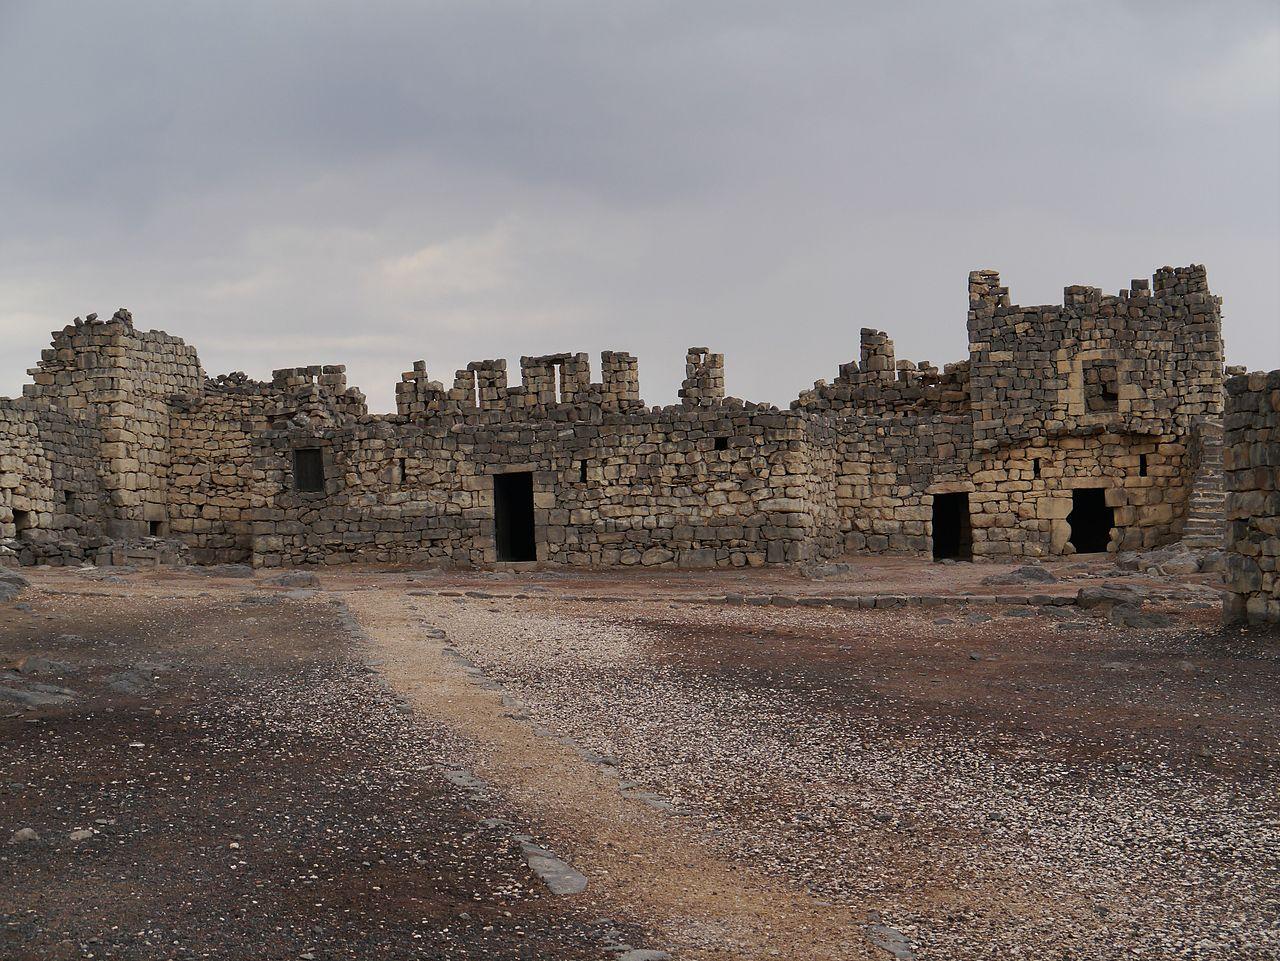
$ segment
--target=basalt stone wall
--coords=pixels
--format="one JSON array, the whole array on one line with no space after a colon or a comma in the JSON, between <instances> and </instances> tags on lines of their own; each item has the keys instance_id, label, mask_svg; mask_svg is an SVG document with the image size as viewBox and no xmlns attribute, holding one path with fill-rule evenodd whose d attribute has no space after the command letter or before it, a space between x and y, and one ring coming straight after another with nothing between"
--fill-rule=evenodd
<instances>
[{"instance_id":1,"label":"basalt stone wall","mask_svg":"<svg viewBox=\"0 0 1280 961\"><path fill-rule=\"evenodd\" d=\"M965 416L937 415L930 417L857 417L833 419L830 424L837 457L836 498L844 549L857 552L888 553L920 553L930 549L932 494L937 489L951 490L965 484L970 424Z\"/></svg>"},{"instance_id":2,"label":"basalt stone wall","mask_svg":"<svg viewBox=\"0 0 1280 961\"><path fill-rule=\"evenodd\" d=\"M171 436L173 450L169 506L170 532L190 545L192 559L201 563L243 562L251 559L253 518L263 499L259 491L266 476L256 465L255 438L270 427L266 413L271 393L260 384L212 385L197 396L176 398Z\"/></svg>"},{"instance_id":3,"label":"basalt stone wall","mask_svg":"<svg viewBox=\"0 0 1280 961\"><path fill-rule=\"evenodd\" d=\"M38 401L0 398L0 563L6 558L25 564L40 563L58 564L82 560L105 542L106 496L98 470L101 435L93 421L77 418L60 409Z\"/></svg>"},{"instance_id":4,"label":"basalt stone wall","mask_svg":"<svg viewBox=\"0 0 1280 961\"><path fill-rule=\"evenodd\" d=\"M975 538L975 554L989 556L1048 556L1074 553L1069 518L1073 509L1073 493L1078 489L1100 488L1115 521L1108 548L1114 551L1147 549L1176 539L1184 517L1189 490L1186 443L1170 436L1101 433L1044 438L1027 445L1003 446L982 459L972 473Z\"/></svg>"},{"instance_id":5,"label":"basalt stone wall","mask_svg":"<svg viewBox=\"0 0 1280 961\"><path fill-rule=\"evenodd\" d=\"M1012 304L995 271L978 271L970 274L969 379L976 450L991 450L1003 444L1074 432L1189 436L1196 417L1220 415L1223 360L1219 298L1210 293L1203 266L1158 270L1151 281L1137 280L1114 296L1104 296L1098 288L1076 286L1065 288L1063 305L1024 307Z\"/></svg>"},{"instance_id":6,"label":"basalt stone wall","mask_svg":"<svg viewBox=\"0 0 1280 961\"><path fill-rule=\"evenodd\" d=\"M52 334L52 348L44 350L38 366L29 371L34 381L23 389L25 397L57 406L74 416L93 417L101 433L100 470L107 496L106 526L111 536L130 537L163 532L168 520L170 395L199 392L205 379L195 349L160 331L135 331L130 313L122 308L109 320L101 323L94 314Z\"/></svg>"},{"instance_id":7,"label":"basalt stone wall","mask_svg":"<svg viewBox=\"0 0 1280 961\"><path fill-rule=\"evenodd\" d=\"M507 361L479 360L454 373L451 387L432 379L417 361L396 386L396 415L373 416L340 365L275 370L270 381L252 381L241 373L207 380L194 350L162 332L136 330L122 309L107 322L79 320L54 336L25 392L28 410L0 432L0 457L25 466L32 436L46 437L52 454L31 453L33 467L3 473L11 540L20 519L27 542L79 527L84 542L103 535L171 534L183 538L195 560L250 560L267 566L357 559L490 563L497 559L495 475L528 474L537 559L553 564L739 566L826 558L843 551L927 554L962 503L967 551L979 559L1072 554L1082 522L1077 499L1102 514L1102 546L1113 550L1151 548L1179 536L1197 463L1196 426L1222 412L1222 359L1219 301L1200 266L1162 270L1126 290L1104 297L1097 288L1067 287L1062 306L1013 305L997 273L978 270L969 276L969 358L942 368L896 358L893 343L883 330L863 328L857 358L841 365L834 383L817 382L785 411L726 398L724 356L704 347L689 348L679 405L649 409L641 399L636 358L624 352L605 351L598 383L586 353L567 352L519 358L519 384L509 384ZM60 520L55 499L69 470L86 493L65 502ZM99 478L95 502L83 470L90 463ZM526 483L523 478L505 478L504 491Z\"/></svg>"},{"instance_id":8,"label":"basalt stone wall","mask_svg":"<svg viewBox=\"0 0 1280 961\"><path fill-rule=\"evenodd\" d=\"M172 533L189 544L192 559L202 563L225 563L251 560L255 525L271 495L267 471L261 460L260 439L283 424L304 425L308 431L345 422L368 415L362 393L347 386L343 365L276 370L270 382L256 381L239 372L209 380L196 395L177 395L170 399L172 461L168 508Z\"/></svg>"},{"instance_id":9,"label":"basalt stone wall","mask_svg":"<svg viewBox=\"0 0 1280 961\"><path fill-rule=\"evenodd\" d=\"M1280 370L1267 373L1258 372L1232 377L1226 381L1227 407L1224 425L1224 473L1227 492L1227 585L1230 592L1224 602L1224 618L1229 622L1280 623Z\"/></svg>"},{"instance_id":10,"label":"basalt stone wall","mask_svg":"<svg viewBox=\"0 0 1280 961\"><path fill-rule=\"evenodd\" d=\"M499 560L495 546L494 474L530 472L538 561L579 566L752 566L832 555L837 547L828 481L830 455L820 456L816 469L811 454L812 425L792 414L728 401L710 407L604 412L573 421L553 407L532 418L513 418L505 411L475 412L459 423L451 419L366 418L348 426L312 431L289 424L267 435L267 484L274 492L254 528L254 555L261 564L336 563L348 560L489 563ZM298 450L319 450L324 468L324 490L303 492L292 475Z\"/></svg>"}]
</instances>

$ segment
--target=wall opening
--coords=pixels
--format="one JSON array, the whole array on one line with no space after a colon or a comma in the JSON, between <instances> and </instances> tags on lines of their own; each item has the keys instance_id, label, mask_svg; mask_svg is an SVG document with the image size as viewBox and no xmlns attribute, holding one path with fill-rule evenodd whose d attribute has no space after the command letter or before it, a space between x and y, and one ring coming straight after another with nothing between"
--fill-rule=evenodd
<instances>
[{"instance_id":1,"label":"wall opening","mask_svg":"<svg viewBox=\"0 0 1280 961\"><path fill-rule=\"evenodd\" d=\"M1041 458L1033 458L1032 464L1033 466L1033 477L1037 479L1041 477Z\"/></svg>"},{"instance_id":2,"label":"wall opening","mask_svg":"<svg viewBox=\"0 0 1280 961\"><path fill-rule=\"evenodd\" d=\"M1083 383L1083 392L1086 411L1090 413L1106 413L1117 412L1119 408L1118 376L1115 364L1099 361L1087 361L1082 365Z\"/></svg>"},{"instance_id":3,"label":"wall opening","mask_svg":"<svg viewBox=\"0 0 1280 961\"><path fill-rule=\"evenodd\" d=\"M969 496L967 492L937 494L933 496L932 522L933 540L933 556L935 560L949 559L968 560L972 559L972 532L969 507Z\"/></svg>"},{"instance_id":4,"label":"wall opening","mask_svg":"<svg viewBox=\"0 0 1280 961\"><path fill-rule=\"evenodd\" d=\"M714 439L714 450L719 451L727 451L729 446L729 437L719 436Z\"/></svg>"},{"instance_id":5,"label":"wall opening","mask_svg":"<svg viewBox=\"0 0 1280 961\"><path fill-rule=\"evenodd\" d=\"M156 520L148 521L148 526L149 536L154 537L163 537L167 535L167 522Z\"/></svg>"},{"instance_id":6,"label":"wall opening","mask_svg":"<svg viewBox=\"0 0 1280 961\"><path fill-rule=\"evenodd\" d=\"M1139 476L1143 477L1148 476L1148 463L1147 456L1145 453L1139 455Z\"/></svg>"},{"instance_id":7,"label":"wall opening","mask_svg":"<svg viewBox=\"0 0 1280 961\"><path fill-rule=\"evenodd\" d=\"M536 561L536 546L532 481L532 474L528 472L494 474L494 510L497 557L498 561Z\"/></svg>"},{"instance_id":8,"label":"wall opening","mask_svg":"<svg viewBox=\"0 0 1280 961\"><path fill-rule=\"evenodd\" d=\"M298 448L293 451L293 462L294 486L297 491L304 492L324 492L324 468L321 448Z\"/></svg>"},{"instance_id":9,"label":"wall opening","mask_svg":"<svg viewBox=\"0 0 1280 961\"><path fill-rule=\"evenodd\" d=\"M1072 491L1072 510L1067 518L1071 530L1070 541L1077 553L1101 553L1107 550L1114 525L1114 509L1105 503L1106 488L1077 488Z\"/></svg>"},{"instance_id":10,"label":"wall opening","mask_svg":"<svg viewBox=\"0 0 1280 961\"><path fill-rule=\"evenodd\" d=\"M563 379L564 371L563 364L558 362L551 365L552 373L552 380L553 402L560 403L564 401L563 392Z\"/></svg>"},{"instance_id":11,"label":"wall opening","mask_svg":"<svg viewBox=\"0 0 1280 961\"><path fill-rule=\"evenodd\" d=\"M407 458L400 456L397 460L395 483L399 485L406 485L408 482Z\"/></svg>"},{"instance_id":12,"label":"wall opening","mask_svg":"<svg viewBox=\"0 0 1280 961\"><path fill-rule=\"evenodd\" d=\"M581 483L587 483L588 479L588 464L585 459L579 462L580 474L579 479Z\"/></svg>"},{"instance_id":13,"label":"wall opening","mask_svg":"<svg viewBox=\"0 0 1280 961\"><path fill-rule=\"evenodd\" d=\"M70 490L65 490L63 496L64 508L67 513L74 513L76 509L76 497L74 492Z\"/></svg>"},{"instance_id":14,"label":"wall opening","mask_svg":"<svg viewBox=\"0 0 1280 961\"><path fill-rule=\"evenodd\" d=\"M34 516L30 511L13 509L13 522L15 526L15 534L18 540L22 540L26 539L26 535L35 528L35 521Z\"/></svg>"}]
</instances>

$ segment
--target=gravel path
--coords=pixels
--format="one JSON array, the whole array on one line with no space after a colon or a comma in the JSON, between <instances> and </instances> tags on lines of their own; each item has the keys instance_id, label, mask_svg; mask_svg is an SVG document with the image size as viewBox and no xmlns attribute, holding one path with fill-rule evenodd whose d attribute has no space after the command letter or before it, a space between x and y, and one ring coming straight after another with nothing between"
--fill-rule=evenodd
<instances>
[{"instance_id":1,"label":"gravel path","mask_svg":"<svg viewBox=\"0 0 1280 961\"><path fill-rule=\"evenodd\" d=\"M1280 956L1280 817L1274 705L1280 682L1275 644L1227 640L1208 628L1210 612L1183 610L1179 619L1205 628L1142 632L1117 629L1096 618L1087 631L1059 632L1050 618L996 610L971 624L938 609L921 613L708 607L628 599L601 604L527 598L413 597L420 622L444 629L461 655L504 691L515 722L548 735L526 750L543 754L566 736L617 775L599 788L630 796L659 831L739 871L752 885L780 880L829 913L828 923L864 944L874 920L900 933L918 958L1266 958ZM557 788L496 752L490 772L516 798ZM642 892L631 903L679 946L700 947L677 914ZM578 844L599 846L574 828L575 806L542 805L538 813ZM761 957L790 948L777 939L732 956ZM658 876L636 885L688 883Z\"/></svg>"},{"instance_id":2,"label":"gravel path","mask_svg":"<svg viewBox=\"0 0 1280 961\"><path fill-rule=\"evenodd\" d=\"M504 808L534 822L546 843L584 873L590 882L580 898L598 911L642 920L660 942L653 945L682 958L772 958L821 961L883 957L867 938L865 915L817 897L759 871L749 856L713 850L700 830L623 787L612 765L534 723L451 652L450 640L465 641L461 617L471 608L460 600L435 601L399 596L385 590L347 594L348 605L367 632L389 682L425 717L439 720L469 742L476 773L492 785ZM448 639L437 637L443 626Z\"/></svg>"}]
</instances>

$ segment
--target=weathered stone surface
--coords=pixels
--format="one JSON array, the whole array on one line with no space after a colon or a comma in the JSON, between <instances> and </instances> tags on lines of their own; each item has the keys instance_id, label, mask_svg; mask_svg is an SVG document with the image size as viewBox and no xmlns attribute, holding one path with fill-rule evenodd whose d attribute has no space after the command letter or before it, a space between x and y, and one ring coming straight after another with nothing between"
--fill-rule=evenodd
<instances>
[{"instance_id":1,"label":"weathered stone surface","mask_svg":"<svg viewBox=\"0 0 1280 961\"><path fill-rule=\"evenodd\" d=\"M0 567L0 602L12 600L29 587L29 581L24 577L16 572Z\"/></svg>"},{"instance_id":2,"label":"weathered stone surface","mask_svg":"<svg viewBox=\"0 0 1280 961\"><path fill-rule=\"evenodd\" d=\"M113 543L176 540L196 563L281 567L361 561L472 566L497 562L495 476L529 473L536 561L580 567L756 567L766 564L820 564L844 552L922 554L933 549L935 497L967 494L971 554L978 558L1026 559L1075 552L1073 490L1101 487L1113 518L1108 549L1143 552L1178 537L1188 512L1196 423L1221 413L1222 350L1219 305L1202 266L1163 269L1111 297L1089 287L1067 287L1062 305L1015 306L994 270L969 275L968 359L942 368L898 359L885 332L863 329L859 356L783 410L725 396L723 354L690 347L678 405L648 408L640 398L637 361L622 351L601 354L601 382L593 382L589 355L569 352L520 358L520 384L509 383L506 360L472 361L445 386L416 361L396 386L396 414L372 415L340 365L285 368L258 382L239 372L206 379L194 349L162 332L136 330L128 311L56 332L19 400L0 400L0 562L125 561ZM1238 498L1236 513L1265 511L1265 487L1251 487Z\"/></svg>"},{"instance_id":3,"label":"weathered stone surface","mask_svg":"<svg viewBox=\"0 0 1280 961\"><path fill-rule=\"evenodd\" d=\"M1026 564L1006 573L988 576L982 579L981 584L988 586L1015 585L1034 583L1050 583L1055 582L1059 579L1046 568L1038 564Z\"/></svg>"},{"instance_id":4,"label":"weathered stone surface","mask_svg":"<svg viewBox=\"0 0 1280 961\"><path fill-rule=\"evenodd\" d=\"M306 571L290 571L272 576L266 580L267 585L292 588L312 588L320 586L319 578L313 573Z\"/></svg>"},{"instance_id":5,"label":"weathered stone surface","mask_svg":"<svg viewBox=\"0 0 1280 961\"><path fill-rule=\"evenodd\" d=\"M1226 382L1227 401L1224 422L1224 474L1227 493L1226 507L1227 525L1224 572L1229 593L1224 601L1224 618L1227 622L1280 623L1280 370L1265 373L1258 372L1234 376Z\"/></svg>"}]
</instances>

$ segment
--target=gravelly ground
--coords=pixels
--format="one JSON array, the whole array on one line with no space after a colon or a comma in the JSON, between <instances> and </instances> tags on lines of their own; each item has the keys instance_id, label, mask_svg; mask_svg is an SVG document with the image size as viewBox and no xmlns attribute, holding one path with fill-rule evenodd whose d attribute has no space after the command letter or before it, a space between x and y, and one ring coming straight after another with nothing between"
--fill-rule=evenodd
<instances>
[{"instance_id":1,"label":"gravelly ground","mask_svg":"<svg viewBox=\"0 0 1280 961\"><path fill-rule=\"evenodd\" d=\"M675 959L840 959L900 956L928 959L1280 958L1280 721L1280 637L1219 631L1206 577L1148 584L1174 627L1131 630L1079 609L979 605L863 610L702 604L717 594L980 593L988 567L880 559L816 583L787 573L448 574L350 569L322 574L323 594L287 596L259 584L164 572L118 577L66 571L33 572L37 589L0 608L0 669L34 653L51 660L39 681L75 691L70 702L28 710L0 704L0 958L601 958L610 916L632 943L672 948ZM589 875L585 893L555 900L525 868L511 831L526 829ZM1065 564L1045 593L1070 593L1103 571ZM491 787L477 794L446 773L455 766L484 772ZM41 841L6 845L10 832L30 825ZM345 602L369 636L350 634Z\"/></svg>"},{"instance_id":2,"label":"gravelly ground","mask_svg":"<svg viewBox=\"0 0 1280 961\"><path fill-rule=\"evenodd\" d=\"M163 597L163 587L103 584L83 597L72 583L70 595L25 594L22 606L4 605L0 617L0 667L35 654L56 663L26 677L76 692L70 702L28 710L0 704L0 959L337 958L600 958L601 927L551 898L525 866L508 830L484 826L486 813L442 777L442 765L465 762L465 750L445 731L407 714L364 663L333 605L316 601L301 603L227 584L197 595ZM36 829L40 841L5 844L21 828ZM81 841L69 837L77 829L94 833Z\"/></svg>"},{"instance_id":3,"label":"gravelly ground","mask_svg":"<svg viewBox=\"0 0 1280 961\"><path fill-rule=\"evenodd\" d=\"M1280 667L1275 639L1222 635L1202 608L1167 606L1181 627L1141 631L1114 628L1092 617L1090 629L1062 632L1050 618L994 608L991 622L934 623L952 612L850 611L702 606L631 598L600 604L528 599L418 598L419 607L471 659L524 704L534 722L616 761L621 776L681 808L718 849L833 902L878 911L925 958L1268 958L1280 955L1280 772L1275 754Z\"/></svg>"}]
</instances>

